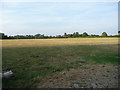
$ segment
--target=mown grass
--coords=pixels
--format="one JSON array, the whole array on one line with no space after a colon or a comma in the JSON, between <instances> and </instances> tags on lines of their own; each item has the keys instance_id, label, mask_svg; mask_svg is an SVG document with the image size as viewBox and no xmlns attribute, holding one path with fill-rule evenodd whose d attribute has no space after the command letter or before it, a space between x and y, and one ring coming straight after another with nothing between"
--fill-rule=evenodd
<instances>
[{"instance_id":1,"label":"mown grass","mask_svg":"<svg viewBox=\"0 0 120 90\"><path fill-rule=\"evenodd\" d=\"M35 87L38 82L37 81L36 77L43 77L55 74L57 72L59 72L66 69L67 70L69 70L71 68L83 68L85 63L90 63L88 62L94 61L97 63L107 63L118 64L118 57L119 59L118 52L118 45L72 45L70 46L66 45L64 46L53 46L45 47L41 46L31 47L10 47L12 48L3 47L2 58L3 66L3 70L11 70L14 72L15 76L15 78L10 80L6 79L3 79L3 87L11 88L15 87L16 88L28 88Z\"/></svg>"}]
</instances>

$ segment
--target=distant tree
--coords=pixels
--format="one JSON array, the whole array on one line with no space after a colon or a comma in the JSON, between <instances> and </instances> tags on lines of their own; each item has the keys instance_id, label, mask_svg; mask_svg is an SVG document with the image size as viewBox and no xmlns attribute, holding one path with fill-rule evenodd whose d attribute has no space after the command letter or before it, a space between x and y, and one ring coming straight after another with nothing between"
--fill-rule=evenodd
<instances>
[{"instance_id":1,"label":"distant tree","mask_svg":"<svg viewBox=\"0 0 120 90\"><path fill-rule=\"evenodd\" d=\"M50 38L52 38L51 34L49 37Z\"/></svg>"},{"instance_id":2,"label":"distant tree","mask_svg":"<svg viewBox=\"0 0 120 90\"><path fill-rule=\"evenodd\" d=\"M79 37L82 37L82 34L79 34Z\"/></svg>"},{"instance_id":3,"label":"distant tree","mask_svg":"<svg viewBox=\"0 0 120 90\"><path fill-rule=\"evenodd\" d=\"M82 37L84 37L89 36L85 31L82 35Z\"/></svg>"},{"instance_id":4,"label":"distant tree","mask_svg":"<svg viewBox=\"0 0 120 90\"><path fill-rule=\"evenodd\" d=\"M64 33L64 37L67 38L68 37L67 33Z\"/></svg>"},{"instance_id":5,"label":"distant tree","mask_svg":"<svg viewBox=\"0 0 120 90\"><path fill-rule=\"evenodd\" d=\"M9 37L3 33L0 33L0 39L9 39Z\"/></svg>"},{"instance_id":6,"label":"distant tree","mask_svg":"<svg viewBox=\"0 0 120 90\"><path fill-rule=\"evenodd\" d=\"M4 37L4 33L0 33L0 39L2 39Z\"/></svg>"},{"instance_id":7,"label":"distant tree","mask_svg":"<svg viewBox=\"0 0 120 90\"><path fill-rule=\"evenodd\" d=\"M73 35L70 36L74 37L79 37L79 32L74 32Z\"/></svg>"},{"instance_id":8,"label":"distant tree","mask_svg":"<svg viewBox=\"0 0 120 90\"><path fill-rule=\"evenodd\" d=\"M79 37L79 32L76 32L76 37Z\"/></svg>"},{"instance_id":9,"label":"distant tree","mask_svg":"<svg viewBox=\"0 0 120 90\"><path fill-rule=\"evenodd\" d=\"M56 38L62 38L62 35L57 35Z\"/></svg>"},{"instance_id":10,"label":"distant tree","mask_svg":"<svg viewBox=\"0 0 120 90\"><path fill-rule=\"evenodd\" d=\"M44 33L43 35L39 34L36 34L35 37L37 39L44 38Z\"/></svg>"},{"instance_id":11,"label":"distant tree","mask_svg":"<svg viewBox=\"0 0 120 90\"><path fill-rule=\"evenodd\" d=\"M72 34L71 34L66 35L70 38L74 35Z\"/></svg>"},{"instance_id":12,"label":"distant tree","mask_svg":"<svg viewBox=\"0 0 120 90\"><path fill-rule=\"evenodd\" d=\"M43 39L50 38L70 38L83 37L87 37L87 36L91 38L94 37L92 38L96 37L100 37L98 36L100 35L96 35L94 34L88 35L85 31L83 34L79 34L79 32L75 32L72 34L63 33L65 34L63 35L49 36L44 36L44 34L28 35L18 35L12 36L8 36L3 33L0 33L0 39L36 39L34 38L38 39L42 39L45 38ZM120 37L120 29L118 32L118 35L109 35L109 37ZM103 37L108 36L106 32L103 32L100 36L101 36L105 36Z\"/></svg>"},{"instance_id":13,"label":"distant tree","mask_svg":"<svg viewBox=\"0 0 120 90\"><path fill-rule=\"evenodd\" d=\"M103 31L102 36L108 36L106 32L104 32Z\"/></svg>"},{"instance_id":14,"label":"distant tree","mask_svg":"<svg viewBox=\"0 0 120 90\"><path fill-rule=\"evenodd\" d=\"M74 31L73 36L74 37L76 37L76 33Z\"/></svg>"},{"instance_id":15,"label":"distant tree","mask_svg":"<svg viewBox=\"0 0 120 90\"><path fill-rule=\"evenodd\" d=\"M35 36L37 39L40 35L41 34L36 34Z\"/></svg>"},{"instance_id":16,"label":"distant tree","mask_svg":"<svg viewBox=\"0 0 120 90\"><path fill-rule=\"evenodd\" d=\"M64 36L68 35L66 34L68 33L64 33Z\"/></svg>"},{"instance_id":17,"label":"distant tree","mask_svg":"<svg viewBox=\"0 0 120 90\"><path fill-rule=\"evenodd\" d=\"M10 36L7 38L11 39L15 39L14 36Z\"/></svg>"},{"instance_id":18,"label":"distant tree","mask_svg":"<svg viewBox=\"0 0 120 90\"><path fill-rule=\"evenodd\" d=\"M98 37L99 35L92 34L89 36L94 37Z\"/></svg>"},{"instance_id":19,"label":"distant tree","mask_svg":"<svg viewBox=\"0 0 120 90\"><path fill-rule=\"evenodd\" d=\"M118 35L120 35L120 31L118 31Z\"/></svg>"}]
</instances>

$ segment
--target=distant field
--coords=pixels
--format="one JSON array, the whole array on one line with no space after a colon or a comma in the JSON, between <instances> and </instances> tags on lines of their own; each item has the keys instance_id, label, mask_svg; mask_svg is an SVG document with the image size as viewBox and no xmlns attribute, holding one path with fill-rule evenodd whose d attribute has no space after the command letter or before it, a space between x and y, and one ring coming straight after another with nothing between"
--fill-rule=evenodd
<instances>
[{"instance_id":1,"label":"distant field","mask_svg":"<svg viewBox=\"0 0 120 90\"><path fill-rule=\"evenodd\" d=\"M41 46L51 46L66 45L94 45L109 44L118 44L118 38L70 38L66 39L20 39L8 40L4 40L2 41L3 47L26 47Z\"/></svg>"},{"instance_id":2,"label":"distant field","mask_svg":"<svg viewBox=\"0 0 120 90\"><path fill-rule=\"evenodd\" d=\"M3 40L2 42L3 46L2 47L3 51L2 52L3 70L7 70L11 69L15 74L15 76L16 76L14 80L8 80L4 79L3 82L3 87L10 87L25 88L36 87L36 85L40 82L36 79L39 77L41 78L52 75L51 76L58 72L65 71L63 70L68 70L74 68L74 69L79 68L83 68L84 70L84 64L87 64L93 62L96 64L110 63L111 64L117 65L119 56L118 55L118 38L79 38L81 39L76 38L73 38L69 39L37 39L11 40Z\"/></svg>"}]
</instances>

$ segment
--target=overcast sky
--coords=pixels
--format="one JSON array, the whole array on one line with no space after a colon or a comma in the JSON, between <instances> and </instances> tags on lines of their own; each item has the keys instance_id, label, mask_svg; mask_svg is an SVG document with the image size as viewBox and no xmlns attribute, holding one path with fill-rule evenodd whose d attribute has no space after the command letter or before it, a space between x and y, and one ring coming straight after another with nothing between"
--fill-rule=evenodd
<instances>
[{"instance_id":1,"label":"overcast sky","mask_svg":"<svg viewBox=\"0 0 120 90\"><path fill-rule=\"evenodd\" d=\"M1 27L2 32L3 32L8 35L14 35L21 34L19 35L31 34L35 34L39 33L47 35L57 35L67 33L79 32L80 33L86 32L89 34L100 34L105 31L106 32L111 35L117 34L118 30L118 3L116 2L3 2L5 3L1 3L2 9L0 6L0 13L2 16L2 29Z\"/></svg>"}]
</instances>

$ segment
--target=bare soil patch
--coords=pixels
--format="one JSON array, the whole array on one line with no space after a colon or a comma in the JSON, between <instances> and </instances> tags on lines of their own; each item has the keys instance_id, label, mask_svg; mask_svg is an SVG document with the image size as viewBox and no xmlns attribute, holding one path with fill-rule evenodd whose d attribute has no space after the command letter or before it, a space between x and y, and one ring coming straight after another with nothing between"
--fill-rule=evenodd
<instances>
[{"instance_id":1,"label":"bare soil patch","mask_svg":"<svg viewBox=\"0 0 120 90\"><path fill-rule=\"evenodd\" d=\"M55 75L42 78L37 78L39 82L38 87L39 88L118 88L118 66L117 66L110 64L87 64L83 65L85 66L84 68L72 69L71 69L68 71L66 70L55 74Z\"/></svg>"}]
</instances>

